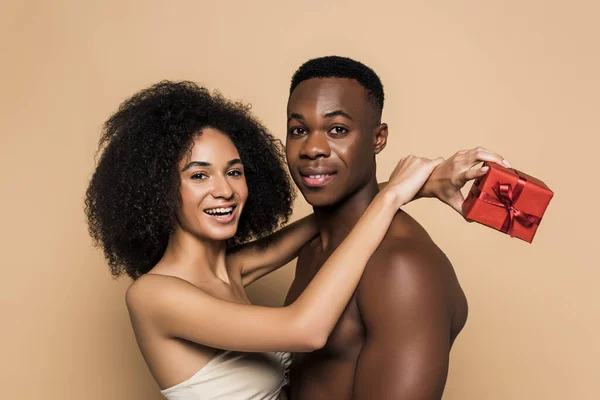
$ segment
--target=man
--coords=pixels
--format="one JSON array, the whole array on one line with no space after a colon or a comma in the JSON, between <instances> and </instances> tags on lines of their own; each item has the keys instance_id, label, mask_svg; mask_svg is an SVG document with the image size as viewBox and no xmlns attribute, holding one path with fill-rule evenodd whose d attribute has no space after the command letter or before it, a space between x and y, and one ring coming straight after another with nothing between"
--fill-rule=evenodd
<instances>
[{"instance_id":1,"label":"man","mask_svg":"<svg viewBox=\"0 0 600 400\"><path fill-rule=\"evenodd\" d=\"M294 355L291 372L291 398L300 400L333 399L439 399L442 395L448 371L449 353L453 343L467 320L467 302L450 262L421 226L405 212L400 211L379 248L369 261L358 288L324 347L316 352ZM383 87L377 75L368 67L351 59L338 57L324 57L308 61L299 68L292 80L287 110L288 122L286 153L291 175L305 198L313 206L320 228L320 235L305 247L299 255L295 278L286 299L286 304L292 303L307 286L328 257L345 238L378 191L375 155L385 148L389 128L381 120L384 98ZM461 180L453 183L456 189L444 200L458 212L463 199L459 189L483 171L470 168L482 160L503 162L501 157L484 149L479 148L458 153L437 168L463 168Z\"/></svg>"}]
</instances>

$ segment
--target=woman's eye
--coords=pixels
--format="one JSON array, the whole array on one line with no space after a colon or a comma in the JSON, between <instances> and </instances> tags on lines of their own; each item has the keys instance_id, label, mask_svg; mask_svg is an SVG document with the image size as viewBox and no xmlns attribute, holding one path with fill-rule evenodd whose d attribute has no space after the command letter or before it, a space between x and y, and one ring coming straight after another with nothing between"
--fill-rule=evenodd
<instances>
[{"instance_id":1,"label":"woman's eye","mask_svg":"<svg viewBox=\"0 0 600 400\"><path fill-rule=\"evenodd\" d=\"M206 174L202 173L196 173L191 176L191 179L196 180L203 180L208 178L208 176Z\"/></svg>"},{"instance_id":2,"label":"woman's eye","mask_svg":"<svg viewBox=\"0 0 600 400\"><path fill-rule=\"evenodd\" d=\"M348 132L348 129L340 126L337 126L330 129L329 133L337 135L342 135Z\"/></svg>"},{"instance_id":3,"label":"woman's eye","mask_svg":"<svg viewBox=\"0 0 600 400\"><path fill-rule=\"evenodd\" d=\"M300 127L294 127L296 128L291 128L289 131L289 135L294 136L300 136L305 134L306 132L306 130L304 128Z\"/></svg>"},{"instance_id":4,"label":"woman's eye","mask_svg":"<svg viewBox=\"0 0 600 400\"><path fill-rule=\"evenodd\" d=\"M241 176L243 175L241 171L239 170L232 170L227 173L228 176Z\"/></svg>"}]
</instances>

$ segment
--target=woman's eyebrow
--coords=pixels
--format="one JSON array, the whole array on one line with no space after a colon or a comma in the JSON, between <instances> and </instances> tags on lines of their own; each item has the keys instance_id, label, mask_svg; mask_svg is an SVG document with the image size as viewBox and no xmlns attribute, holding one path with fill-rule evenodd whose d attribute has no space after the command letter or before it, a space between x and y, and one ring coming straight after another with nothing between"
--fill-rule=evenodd
<instances>
[{"instance_id":1,"label":"woman's eyebrow","mask_svg":"<svg viewBox=\"0 0 600 400\"><path fill-rule=\"evenodd\" d=\"M193 161L189 163L182 169L182 173L183 172L195 166L202 167L211 167L212 165L211 163L203 161ZM241 159L237 158L230 160L227 162L227 166L231 166L237 164L242 164L242 163Z\"/></svg>"},{"instance_id":2,"label":"woman's eyebrow","mask_svg":"<svg viewBox=\"0 0 600 400\"><path fill-rule=\"evenodd\" d=\"M192 167L196 166L203 167L208 167L212 166L212 164L208 162L200 161L193 161L189 163L182 169L182 173Z\"/></svg>"}]
</instances>

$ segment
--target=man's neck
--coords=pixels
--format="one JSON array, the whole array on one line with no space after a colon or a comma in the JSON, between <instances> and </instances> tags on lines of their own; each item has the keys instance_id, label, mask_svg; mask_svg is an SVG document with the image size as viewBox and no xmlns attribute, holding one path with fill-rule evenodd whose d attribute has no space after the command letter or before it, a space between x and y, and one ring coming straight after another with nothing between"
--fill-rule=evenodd
<instances>
[{"instance_id":1,"label":"man's neck","mask_svg":"<svg viewBox=\"0 0 600 400\"><path fill-rule=\"evenodd\" d=\"M317 218L317 222L319 226L322 249L325 251L334 250L345 239L379 191L377 181L374 176L369 183L350 196L332 206L320 207L314 207L313 209Z\"/></svg>"}]
</instances>

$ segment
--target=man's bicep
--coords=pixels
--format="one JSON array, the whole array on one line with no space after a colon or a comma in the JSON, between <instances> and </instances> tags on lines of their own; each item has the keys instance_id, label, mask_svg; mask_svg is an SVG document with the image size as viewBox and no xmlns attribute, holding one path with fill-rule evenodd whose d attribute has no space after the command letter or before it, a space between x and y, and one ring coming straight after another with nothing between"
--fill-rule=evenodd
<instances>
[{"instance_id":1,"label":"man's bicep","mask_svg":"<svg viewBox=\"0 0 600 400\"><path fill-rule=\"evenodd\" d=\"M450 346L450 328L452 316L448 306L444 281L437 272L436 263L427 263L418 258L401 256L389 265L381 265L368 271L361 284L357 298L360 311L366 330L365 344L361 352L355 377L354 394L355 399L360 400L372 398L415 399L440 399L443 391L447 375Z\"/></svg>"}]
</instances>

